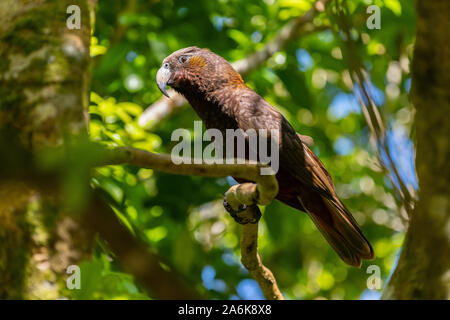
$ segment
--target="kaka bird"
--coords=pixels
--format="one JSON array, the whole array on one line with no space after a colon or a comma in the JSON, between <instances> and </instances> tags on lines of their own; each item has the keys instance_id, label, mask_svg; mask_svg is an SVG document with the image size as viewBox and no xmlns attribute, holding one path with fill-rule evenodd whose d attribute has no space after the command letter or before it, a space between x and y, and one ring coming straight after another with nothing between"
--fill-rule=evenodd
<instances>
[{"instance_id":1,"label":"kaka bird","mask_svg":"<svg viewBox=\"0 0 450 320\"><path fill-rule=\"evenodd\" d=\"M298 210L306 212L342 260L351 266L360 267L362 259L374 259L373 249L349 211L337 196L331 177L320 160L308 147L308 137L296 133L284 116L245 84L241 77L225 59L209 50L196 47L189 47L177 51L165 58L156 76L157 85L163 94L168 96L166 89L168 84L187 99L203 122L206 128L214 128L223 132L227 129L242 129L243 131L265 129L269 131L273 129L279 130L278 144L279 150L279 169L276 175L279 186L279 191L276 199Z\"/></svg>"}]
</instances>

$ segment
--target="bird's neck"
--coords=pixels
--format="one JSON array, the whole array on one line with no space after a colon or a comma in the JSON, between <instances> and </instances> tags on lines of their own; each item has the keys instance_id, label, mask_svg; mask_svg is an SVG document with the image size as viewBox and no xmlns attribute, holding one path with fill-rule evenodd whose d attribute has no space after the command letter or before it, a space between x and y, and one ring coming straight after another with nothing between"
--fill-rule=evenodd
<instances>
[{"instance_id":1,"label":"bird's neck","mask_svg":"<svg viewBox=\"0 0 450 320\"><path fill-rule=\"evenodd\" d=\"M197 90L194 88L190 88L178 90L189 102L198 115L208 128L219 128L217 129L237 128L235 117L239 102L239 93L243 90L248 89L245 85L237 87L238 86L223 86L215 90L203 91Z\"/></svg>"}]
</instances>

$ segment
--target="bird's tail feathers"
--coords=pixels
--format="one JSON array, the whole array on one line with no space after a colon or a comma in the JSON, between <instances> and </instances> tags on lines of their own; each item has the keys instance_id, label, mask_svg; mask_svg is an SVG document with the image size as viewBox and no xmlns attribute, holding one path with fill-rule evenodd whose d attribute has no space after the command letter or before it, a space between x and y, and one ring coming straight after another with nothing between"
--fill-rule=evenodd
<instances>
[{"instance_id":1,"label":"bird's tail feathers","mask_svg":"<svg viewBox=\"0 0 450 320\"><path fill-rule=\"evenodd\" d=\"M360 267L362 258L368 260L374 259L374 252L369 242L364 236L357 223L348 210L339 199L330 200L318 195L322 201L305 201L305 197L303 200L298 197L303 206L310 217L329 243L338 254L344 262L352 266Z\"/></svg>"}]
</instances>

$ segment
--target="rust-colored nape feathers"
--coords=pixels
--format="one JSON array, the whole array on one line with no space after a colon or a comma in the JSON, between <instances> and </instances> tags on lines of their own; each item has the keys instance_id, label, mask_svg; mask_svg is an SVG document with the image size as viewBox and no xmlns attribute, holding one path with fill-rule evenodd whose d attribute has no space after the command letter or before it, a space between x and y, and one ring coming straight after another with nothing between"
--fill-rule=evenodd
<instances>
[{"instance_id":1,"label":"rust-colored nape feathers","mask_svg":"<svg viewBox=\"0 0 450 320\"><path fill-rule=\"evenodd\" d=\"M240 74L237 72L232 68L230 68L227 72L229 81L227 82L231 85L237 87L245 87L245 84Z\"/></svg>"},{"instance_id":2,"label":"rust-colored nape feathers","mask_svg":"<svg viewBox=\"0 0 450 320\"><path fill-rule=\"evenodd\" d=\"M203 57L199 55L195 55L197 56L193 56L189 59L188 64L191 67L198 67L203 68L205 67L207 63L204 57Z\"/></svg>"}]
</instances>

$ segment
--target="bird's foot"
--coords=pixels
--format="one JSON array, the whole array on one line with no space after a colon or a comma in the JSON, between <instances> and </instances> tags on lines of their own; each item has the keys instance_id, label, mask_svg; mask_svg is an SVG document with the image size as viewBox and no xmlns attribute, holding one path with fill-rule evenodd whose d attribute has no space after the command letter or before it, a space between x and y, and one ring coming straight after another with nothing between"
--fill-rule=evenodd
<instances>
[{"instance_id":1,"label":"bird's foot","mask_svg":"<svg viewBox=\"0 0 450 320\"><path fill-rule=\"evenodd\" d=\"M261 217L261 213L257 205L256 204L249 206L243 204L239 206L238 210L234 210L228 202L227 201L225 196L224 198L223 205L225 209L237 223L244 225L250 223L254 224L259 222L259 221ZM254 214L245 216L240 216L239 213L243 212L248 209L254 209L250 211Z\"/></svg>"}]
</instances>

